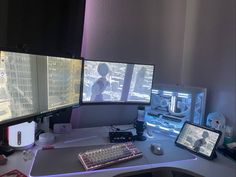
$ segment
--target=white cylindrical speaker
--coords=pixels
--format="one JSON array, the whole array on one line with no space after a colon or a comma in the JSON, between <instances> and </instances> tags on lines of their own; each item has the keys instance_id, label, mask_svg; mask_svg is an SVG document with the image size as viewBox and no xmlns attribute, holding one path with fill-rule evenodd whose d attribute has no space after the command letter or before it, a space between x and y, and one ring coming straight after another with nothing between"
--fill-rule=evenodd
<instances>
[{"instance_id":1,"label":"white cylindrical speaker","mask_svg":"<svg viewBox=\"0 0 236 177\"><path fill-rule=\"evenodd\" d=\"M29 123L27 122L15 125L8 127L8 136L9 146L10 146L18 150L22 150L27 149L33 146L34 145L35 137L35 122L33 121Z\"/></svg>"}]
</instances>

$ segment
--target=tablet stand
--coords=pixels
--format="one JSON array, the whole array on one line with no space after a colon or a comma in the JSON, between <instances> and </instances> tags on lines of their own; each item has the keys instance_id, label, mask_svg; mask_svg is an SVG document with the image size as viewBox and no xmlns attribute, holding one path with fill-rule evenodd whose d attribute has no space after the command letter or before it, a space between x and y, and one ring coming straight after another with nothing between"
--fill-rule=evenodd
<instances>
[{"instance_id":1,"label":"tablet stand","mask_svg":"<svg viewBox=\"0 0 236 177\"><path fill-rule=\"evenodd\" d=\"M217 154L215 150L213 152L212 160L213 159L217 158Z\"/></svg>"}]
</instances>

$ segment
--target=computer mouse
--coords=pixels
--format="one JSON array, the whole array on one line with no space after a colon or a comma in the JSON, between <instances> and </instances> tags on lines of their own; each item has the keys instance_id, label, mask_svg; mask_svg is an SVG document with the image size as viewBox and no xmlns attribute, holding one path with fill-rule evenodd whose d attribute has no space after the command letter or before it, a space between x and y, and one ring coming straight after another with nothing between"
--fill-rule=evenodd
<instances>
[{"instance_id":1,"label":"computer mouse","mask_svg":"<svg viewBox=\"0 0 236 177\"><path fill-rule=\"evenodd\" d=\"M163 153L163 149L160 144L152 143L150 147L153 154L158 155L163 155L164 151Z\"/></svg>"}]
</instances>

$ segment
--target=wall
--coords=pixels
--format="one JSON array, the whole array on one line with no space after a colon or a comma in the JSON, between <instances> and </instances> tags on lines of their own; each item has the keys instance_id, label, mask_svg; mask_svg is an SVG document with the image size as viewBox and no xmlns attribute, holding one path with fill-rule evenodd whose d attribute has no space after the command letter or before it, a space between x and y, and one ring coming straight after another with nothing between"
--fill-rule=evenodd
<instances>
[{"instance_id":1,"label":"wall","mask_svg":"<svg viewBox=\"0 0 236 177\"><path fill-rule=\"evenodd\" d=\"M235 42L236 38L235 34L236 30L235 25L235 10L236 4L234 0L229 0L225 1L219 0L214 0L202 1L192 0L187 2L187 9L185 29L185 36L183 58L182 83L189 85L206 87L208 89L206 111L207 113L216 111L224 114L227 119L227 124L230 125L236 129L236 109L235 105L236 93L236 73Z\"/></svg>"},{"instance_id":2,"label":"wall","mask_svg":"<svg viewBox=\"0 0 236 177\"><path fill-rule=\"evenodd\" d=\"M97 1L87 0L86 7L83 46L82 53L83 57L90 59L102 59L116 61L142 62L155 64L156 67L154 83L181 84L205 87L208 88L207 107L207 112L218 111L223 112L226 116L229 123L236 127L235 108L235 13L235 0L229 0L225 1L219 0L151 0L147 1L137 0L121 0L117 1L103 0ZM108 106L97 106L95 107L83 106L79 109L81 118L77 119L78 114L74 114L75 127L79 126L83 127L87 126L108 125L113 123L120 124L132 121L136 115L136 106Z\"/></svg>"},{"instance_id":3,"label":"wall","mask_svg":"<svg viewBox=\"0 0 236 177\"><path fill-rule=\"evenodd\" d=\"M185 1L181 0L158 0L160 1L152 0L147 1L139 0L122 0L116 1L104 0L100 1L86 0L86 8L82 54L83 57L89 59L101 59L114 61L146 63L155 64L156 68L155 75L155 83L159 82L174 83L178 84L181 80L180 76L181 68L182 49L184 32L185 10ZM75 127L80 126L92 126L116 124L124 124L132 121L136 116L137 106L110 105L108 106L82 106L80 109L80 119L76 118L78 114L74 114L73 122Z\"/></svg>"},{"instance_id":4,"label":"wall","mask_svg":"<svg viewBox=\"0 0 236 177\"><path fill-rule=\"evenodd\" d=\"M7 16L4 14L7 14L8 8L7 9L8 5L8 4L7 0L1 0L0 3L0 47L4 46L6 44L7 28Z\"/></svg>"},{"instance_id":5,"label":"wall","mask_svg":"<svg viewBox=\"0 0 236 177\"><path fill-rule=\"evenodd\" d=\"M122 0L116 1L104 0L97 2L90 0L86 1L86 7L84 35L82 54L85 58L96 59L102 59L119 61L142 62L156 64L155 82L179 83L181 79L180 78L182 51L184 33L185 13L185 1L181 0L151 0L147 1L137 0Z\"/></svg>"}]
</instances>

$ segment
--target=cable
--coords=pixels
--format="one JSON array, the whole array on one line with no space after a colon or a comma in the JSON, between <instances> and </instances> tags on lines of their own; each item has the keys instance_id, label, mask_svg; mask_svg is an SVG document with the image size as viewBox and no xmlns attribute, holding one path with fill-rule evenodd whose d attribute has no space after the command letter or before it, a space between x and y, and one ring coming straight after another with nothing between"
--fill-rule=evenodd
<instances>
[{"instance_id":1,"label":"cable","mask_svg":"<svg viewBox=\"0 0 236 177\"><path fill-rule=\"evenodd\" d=\"M111 125L110 128L113 132L118 131L119 131L121 130L113 125Z\"/></svg>"}]
</instances>

